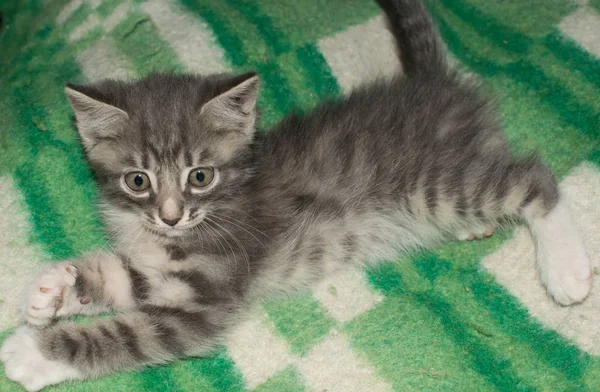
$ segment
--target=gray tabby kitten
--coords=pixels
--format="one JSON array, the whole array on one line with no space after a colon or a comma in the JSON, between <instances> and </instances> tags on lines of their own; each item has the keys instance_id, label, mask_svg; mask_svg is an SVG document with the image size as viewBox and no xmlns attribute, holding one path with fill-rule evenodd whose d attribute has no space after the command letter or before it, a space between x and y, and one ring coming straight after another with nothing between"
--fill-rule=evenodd
<instances>
[{"instance_id":1,"label":"gray tabby kitten","mask_svg":"<svg viewBox=\"0 0 600 392\"><path fill-rule=\"evenodd\" d=\"M491 235L494 225L506 219L521 218L530 226L537 242L537 263L542 281L557 302L566 305L584 300L591 287L590 263L550 170L535 158L513 159L494 113L493 105L479 94L476 87L447 68L445 53L423 5L417 0L377 0L388 16L406 74L360 88L344 99L325 102L307 116L290 115L266 135L255 137L256 103L259 81L255 74L198 76L158 74L133 82L108 80L92 85L70 86L65 89L75 112L80 136L101 188L106 224L116 240L113 253L99 253L57 264L40 274L30 288L23 315L31 326L22 326L4 342L0 355L8 377L32 391L70 379L83 379L206 353L216 345L250 302L267 294L309 285L336 269L395 256L398 251L431 246L447 239ZM114 317L83 325L54 319L75 314L93 314L113 310L121 311Z\"/></svg>"}]
</instances>

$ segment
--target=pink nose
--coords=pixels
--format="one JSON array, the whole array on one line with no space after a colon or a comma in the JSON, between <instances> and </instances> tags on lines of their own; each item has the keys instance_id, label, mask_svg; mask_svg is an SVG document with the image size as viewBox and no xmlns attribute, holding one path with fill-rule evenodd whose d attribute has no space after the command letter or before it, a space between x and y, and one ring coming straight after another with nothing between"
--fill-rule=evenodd
<instances>
[{"instance_id":1,"label":"pink nose","mask_svg":"<svg viewBox=\"0 0 600 392\"><path fill-rule=\"evenodd\" d=\"M181 218L179 217L172 219L170 219L163 217L160 219L165 223L170 226L174 226L179 222Z\"/></svg>"}]
</instances>

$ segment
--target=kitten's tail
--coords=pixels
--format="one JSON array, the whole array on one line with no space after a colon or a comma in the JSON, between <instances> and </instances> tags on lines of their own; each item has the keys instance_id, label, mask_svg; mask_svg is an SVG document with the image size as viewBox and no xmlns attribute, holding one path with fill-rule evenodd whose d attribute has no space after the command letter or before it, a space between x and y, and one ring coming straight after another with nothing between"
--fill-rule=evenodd
<instances>
[{"instance_id":1,"label":"kitten's tail","mask_svg":"<svg viewBox=\"0 0 600 392\"><path fill-rule=\"evenodd\" d=\"M387 16L389 28L395 38L400 59L406 75L410 76L422 74L436 73L447 69L446 54L443 45L438 37L438 33L422 0L375 0L383 10Z\"/></svg>"}]
</instances>

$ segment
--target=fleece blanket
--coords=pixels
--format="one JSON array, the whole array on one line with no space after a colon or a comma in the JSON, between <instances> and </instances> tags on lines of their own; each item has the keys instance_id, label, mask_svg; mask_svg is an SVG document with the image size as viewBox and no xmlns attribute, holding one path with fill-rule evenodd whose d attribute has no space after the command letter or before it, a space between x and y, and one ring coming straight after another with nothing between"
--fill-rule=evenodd
<instances>
[{"instance_id":1,"label":"fleece blanket","mask_svg":"<svg viewBox=\"0 0 600 392\"><path fill-rule=\"evenodd\" d=\"M62 88L67 83L140 76L157 69L200 73L256 70L262 78L261 127L265 129L293 109L308 110L326 96L341 96L359 83L395 73L398 67L390 36L376 4L369 0L18 0L1 1L2 23L0 39L0 339L6 336L19 322L20 292L39 265L71 257L107 245L95 204L97 192L71 122L72 115ZM386 391L600 391L600 275L588 300L582 305L566 308L555 305L546 295L534 270L534 247L527 229L513 226L485 240L450 244L432 251L401 256L372 269L347 271L332 277L311 291L258 304L251 317L236 329L224 345L209 357L184 360L163 366L49 388L53 391L326 391L355 392ZM517 151L537 151L558 176L598 274L600 258L600 0L432 0L428 3L455 64L480 78L488 91L497 96L507 135ZM19 391L19 386L6 379L0 367L0 391Z\"/></svg>"}]
</instances>

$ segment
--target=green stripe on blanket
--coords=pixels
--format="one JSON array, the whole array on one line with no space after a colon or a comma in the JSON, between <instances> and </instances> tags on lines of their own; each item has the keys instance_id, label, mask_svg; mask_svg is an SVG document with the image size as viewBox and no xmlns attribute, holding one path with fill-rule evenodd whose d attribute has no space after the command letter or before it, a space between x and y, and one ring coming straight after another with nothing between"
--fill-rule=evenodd
<instances>
[{"instance_id":1,"label":"green stripe on blanket","mask_svg":"<svg viewBox=\"0 0 600 392\"><path fill-rule=\"evenodd\" d=\"M15 325L19 309L15 300L16 286L25 285L35 263L71 257L107 245L96 207L96 189L72 124L71 111L62 90L67 81L82 82L104 77L141 76L153 71L200 72L210 70L257 71L262 79L261 128L266 129L292 110L307 111L324 98L340 95L349 78L359 82L386 70L381 61L393 48L381 40L386 34L377 6L370 0L238 0L120 1L38 0L0 3L5 28L0 33L0 184L10 203L0 204L13 224L1 224L0 243L0 328L4 337ZM490 391L495 390L600 391L600 306L595 297L580 307L558 308L545 296L533 270L532 245L522 231L509 229L489 239L472 243L452 243L431 252L408 255L365 271L365 275L333 277L326 287L290 298L273 299L257 307L255 317L235 331L230 341L208 358L189 359L164 366L54 387L56 391L126 390L131 391L418 391ZM571 0L502 1L470 0L428 0L451 55L465 70L478 76L490 93L498 96L503 125L517 152L537 151L562 180L563 192L573 199L571 206L580 224L594 264L600 269L600 211L594 202L600 194L600 171L591 162L600 164L600 49L593 45L594 34L600 40L600 1L591 0L588 7ZM21 390L0 374L0 391ZM348 28L368 24L370 33L361 37ZM520 279L505 279L515 266L525 269ZM364 47L380 49L381 59L359 52ZM32 258L32 262L15 263L15 251ZM589 30L588 36L572 32L572 25ZM203 49L185 46L196 41ZM354 293L365 293L359 302Z\"/></svg>"}]
</instances>

